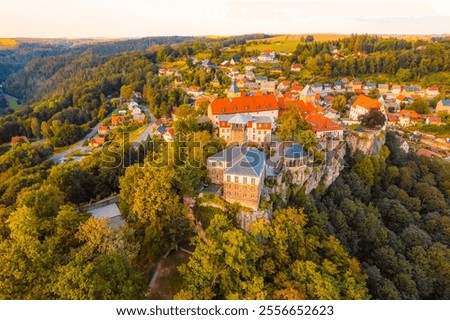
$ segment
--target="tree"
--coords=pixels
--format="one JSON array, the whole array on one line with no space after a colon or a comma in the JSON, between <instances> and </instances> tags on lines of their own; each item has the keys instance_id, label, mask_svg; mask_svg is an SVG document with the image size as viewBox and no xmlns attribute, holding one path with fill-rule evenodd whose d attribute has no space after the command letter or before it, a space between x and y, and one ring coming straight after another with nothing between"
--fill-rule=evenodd
<instances>
[{"instance_id":1,"label":"tree","mask_svg":"<svg viewBox=\"0 0 450 320\"><path fill-rule=\"evenodd\" d=\"M120 95L122 98L127 100L132 98L133 96L133 87L130 85L122 85L120 89Z\"/></svg>"},{"instance_id":2,"label":"tree","mask_svg":"<svg viewBox=\"0 0 450 320\"><path fill-rule=\"evenodd\" d=\"M32 118L31 119L31 125L30 123L31 130L33 134L36 138L40 139L40 124L38 119L34 117Z\"/></svg>"},{"instance_id":3,"label":"tree","mask_svg":"<svg viewBox=\"0 0 450 320\"><path fill-rule=\"evenodd\" d=\"M332 108L340 112L342 112L345 107L347 102L345 96L343 95L337 95L334 99L332 104Z\"/></svg>"},{"instance_id":4,"label":"tree","mask_svg":"<svg viewBox=\"0 0 450 320\"><path fill-rule=\"evenodd\" d=\"M310 125L307 121L303 119L298 111L295 107L290 107L288 111L278 119L279 125L276 132L277 138L281 141L290 141L297 140L301 143L304 143L304 148L314 148L317 144L317 140L314 133L311 129Z\"/></svg>"},{"instance_id":5,"label":"tree","mask_svg":"<svg viewBox=\"0 0 450 320\"><path fill-rule=\"evenodd\" d=\"M51 170L47 182L63 192L64 194L64 200L67 202L71 202L75 204L79 204L87 201L91 198L93 181L92 176L88 172L81 168L78 163L69 163L59 166L54 166Z\"/></svg>"},{"instance_id":6,"label":"tree","mask_svg":"<svg viewBox=\"0 0 450 320\"><path fill-rule=\"evenodd\" d=\"M367 127L372 128L379 126L383 126L386 122L386 118L384 114L379 110L374 108L371 108L369 112L365 114L360 116L359 120L361 121L361 124Z\"/></svg>"},{"instance_id":7,"label":"tree","mask_svg":"<svg viewBox=\"0 0 450 320\"><path fill-rule=\"evenodd\" d=\"M413 110L420 114L428 114L430 113L430 109L428 101L424 98L421 98L416 100L405 108L405 109L409 110Z\"/></svg>"},{"instance_id":8,"label":"tree","mask_svg":"<svg viewBox=\"0 0 450 320\"><path fill-rule=\"evenodd\" d=\"M177 172L174 168L169 166L161 167L154 167L148 163L143 169L133 165L127 169L125 175L120 181L121 192L119 196L124 213L131 222L135 222L137 226L145 231L146 237L145 242L151 256L156 257L163 253L170 247L175 245L184 238L189 227L178 190L180 178Z\"/></svg>"}]
</instances>

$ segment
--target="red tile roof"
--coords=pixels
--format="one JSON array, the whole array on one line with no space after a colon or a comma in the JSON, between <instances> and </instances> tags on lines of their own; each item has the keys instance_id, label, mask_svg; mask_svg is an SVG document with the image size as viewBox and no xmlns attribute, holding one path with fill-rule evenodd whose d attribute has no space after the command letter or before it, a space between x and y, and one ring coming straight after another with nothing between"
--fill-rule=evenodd
<instances>
[{"instance_id":1,"label":"red tile roof","mask_svg":"<svg viewBox=\"0 0 450 320\"><path fill-rule=\"evenodd\" d=\"M359 95L355 101L352 105L352 107L360 106L361 107L369 111L374 108L377 109L379 109L382 105L378 100L374 99L371 98L364 95Z\"/></svg>"},{"instance_id":2,"label":"red tile roof","mask_svg":"<svg viewBox=\"0 0 450 320\"><path fill-rule=\"evenodd\" d=\"M388 118L388 122L398 122L399 120L397 116L396 115L389 112L386 112L386 114Z\"/></svg>"},{"instance_id":3,"label":"red tile roof","mask_svg":"<svg viewBox=\"0 0 450 320\"><path fill-rule=\"evenodd\" d=\"M13 136L11 139L11 143L14 144L18 142L28 142L28 140L26 136Z\"/></svg>"},{"instance_id":4,"label":"red tile roof","mask_svg":"<svg viewBox=\"0 0 450 320\"><path fill-rule=\"evenodd\" d=\"M112 124L120 124L125 121L125 117L123 116L112 116L111 121Z\"/></svg>"},{"instance_id":5,"label":"red tile roof","mask_svg":"<svg viewBox=\"0 0 450 320\"><path fill-rule=\"evenodd\" d=\"M313 132L330 131L334 131L343 130L341 126L335 122L321 114L315 113L310 113L306 118L306 120L311 124Z\"/></svg>"},{"instance_id":6,"label":"red tile roof","mask_svg":"<svg viewBox=\"0 0 450 320\"><path fill-rule=\"evenodd\" d=\"M427 88L427 90L432 91L439 91L439 88L435 86L431 86Z\"/></svg>"},{"instance_id":7,"label":"red tile roof","mask_svg":"<svg viewBox=\"0 0 450 320\"><path fill-rule=\"evenodd\" d=\"M402 95L398 95L396 99L402 101L406 100L406 96Z\"/></svg>"},{"instance_id":8,"label":"red tile roof","mask_svg":"<svg viewBox=\"0 0 450 320\"><path fill-rule=\"evenodd\" d=\"M188 89L189 91L194 92L198 92L200 91L200 87L198 86L190 86Z\"/></svg>"},{"instance_id":9,"label":"red tile roof","mask_svg":"<svg viewBox=\"0 0 450 320\"><path fill-rule=\"evenodd\" d=\"M212 114L216 115L223 114L245 113L250 112L258 112L272 110L278 110L279 106L277 101L274 95L257 95L253 96L247 96L232 98L228 98L216 99L212 102L211 107Z\"/></svg>"},{"instance_id":10,"label":"red tile roof","mask_svg":"<svg viewBox=\"0 0 450 320\"><path fill-rule=\"evenodd\" d=\"M98 130L99 131L107 131L108 130L108 126L100 126Z\"/></svg>"},{"instance_id":11,"label":"red tile roof","mask_svg":"<svg viewBox=\"0 0 450 320\"><path fill-rule=\"evenodd\" d=\"M416 112L417 111L411 110L401 110L400 113L401 116L409 117L413 119L421 119L421 115Z\"/></svg>"},{"instance_id":12,"label":"red tile roof","mask_svg":"<svg viewBox=\"0 0 450 320\"><path fill-rule=\"evenodd\" d=\"M417 151L417 155L424 156L430 158L434 155L433 154L431 151L421 148Z\"/></svg>"},{"instance_id":13,"label":"red tile roof","mask_svg":"<svg viewBox=\"0 0 450 320\"><path fill-rule=\"evenodd\" d=\"M172 136L176 135L175 134L175 131L172 127L168 129L166 133L168 133Z\"/></svg>"}]
</instances>

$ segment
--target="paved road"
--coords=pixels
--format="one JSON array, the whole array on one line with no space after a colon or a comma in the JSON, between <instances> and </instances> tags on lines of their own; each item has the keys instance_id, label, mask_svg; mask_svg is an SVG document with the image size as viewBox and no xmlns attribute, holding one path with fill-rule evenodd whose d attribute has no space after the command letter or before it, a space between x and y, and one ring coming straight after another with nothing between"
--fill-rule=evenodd
<instances>
[{"instance_id":1,"label":"paved road","mask_svg":"<svg viewBox=\"0 0 450 320\"><path fill-rule=\"evenodd\" d=\"M65 157L74 152L81 149L85 141L97 134L99 127L103 125L102 124L103 121L99 121L99 122L96 126L92 128L90 132L84 136L81 140L74 144L68 149L62 152L57 153L53 155L50 159L54 162L58 163L62 161ZM111 113L105 119L109 118L113 115Z\"/></svg>"},{"instance_id":2,"label":"paved road","mask_svg":"<svg viewBox=\"0 0 450 320\"><path fill-rule=\"evenodd\" d=\"M99 127L101 126L103 121L100 121L88 134L79 141L73 145L68 149L62 152L53 155L50 159L54 162L58 163L62 162L65 157L74 152L81 149L85 141L90 138L96 135ZM149 121L147 126L143 133L142 132L133 144L134 147L137 147L147 139L150 134L152 124L155 120L154 116L152 115L147 106L141 105L139 106L143 111L149 118ZM113 115L111 113L105 118L109 118Z\"/></svg>"},{"instance_id":3,"label":"paved road","mask_svg":"<svg viewBox=\"0 0 450 320\"><path fill-rule=\"evenodd\" d=\"M133 144L134 147L138 147L141 144L147 139L150 134L151 128L155 120L155 117L152 115L147 106L143 105L138 106L140 107L149 119L149 121L147 126L145 130L139 136Z\"/></svg>"}]
</instances>

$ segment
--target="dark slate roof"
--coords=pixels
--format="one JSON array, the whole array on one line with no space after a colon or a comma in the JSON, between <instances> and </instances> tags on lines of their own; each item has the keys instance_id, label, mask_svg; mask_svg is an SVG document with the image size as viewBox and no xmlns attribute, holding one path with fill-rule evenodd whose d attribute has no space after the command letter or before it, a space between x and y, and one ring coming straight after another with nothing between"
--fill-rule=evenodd
<instances>
[{"instance_id":1,"label":"dark slate roof","mask_svg":"<svg viewBox=\"0 0 450 320\"><path fill-rule=\"evenodd\" d=\"M285 150L284 156L285 158L294 159L299 159L307 156L307 155L302 145L297 143L293 143L289 148Z\"/></svg>"},{"instance_id":2,"label":"dark slate roof","mask_svg":"<svg viewBox=\"0 0 450 320\"><path fill-rule=\"evenodd\" d=\"M166 127L163 125L161 125L157 127L157 131L161 134L162 134L166 131Z\"/></svg>"},{"instance_id":3,"label":"dark slate roof","mask_svg":"<svg viewBox=\"0 0 450 320\"><path fill-rule=\"evenodd\" d=\"M219 161L228 162L232 161L234 162L238 161L238 159L243 157L246 151L246 147L241 147L238 146L234 147L228 148L214 155L209 157L208 160Z\"/></svg>"},{"instance_id":4,"label":"dark slate roof","mask_svg":"<svg viewBox=\"0 0 450 320\"><path fill-rule=\"evenodd\" d=\"M248 176L259 177L264 169L265 163L265 154L262 152L254 148L248 148L243 158L241 159L231 167L225 170L224 174L230 174L244 176Z\"/></svg>"}]
</instances>

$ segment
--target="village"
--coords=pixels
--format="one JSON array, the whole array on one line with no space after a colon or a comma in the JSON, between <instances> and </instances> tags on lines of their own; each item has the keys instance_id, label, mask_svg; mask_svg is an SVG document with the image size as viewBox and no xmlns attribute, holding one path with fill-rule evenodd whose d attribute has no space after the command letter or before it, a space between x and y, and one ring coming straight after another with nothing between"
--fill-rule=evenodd
<instances>
[{"instance_id":1,"label":"village","mask_svg":"<svg viewBox=\"0 0 450 320\"><path fill-rule=\"evenodd\" d=\"M213 136L223 139L227 144L227 149L209 158L207 162L208 177L211 183L221 187L221 195L229 202L235 202L253 210L258 210L265 178L277 176L282 170L287 171L312 166L314 153L297 141L278 141L276 134L280 118L293 108L308 122L317 139L319 150L331 151L352 132L378 132L389 130L396 132L403 152L415 152L419 155L427 157L439 157L449 159L450 137L438 138L430 134L411 129L426 125L441 125L446 124L440 115L450 113L450 100L440 100L433 111L424 115L406 108L419 99L432 100L440 95L439 89L436 85L425 88L415 85L407 85L366 82L354 79L343 78L332 83L300 83L283 78L276 51L266 49L258 56L242 61L236 57L214 66L210 60L198 61L194 57L193 64L197 67L208 72L218 69L223 70L231 80L231 86L223 89L216 76L210 84L216 89L222 88L223 95L212 94L197 86L188 86L185 90L192 100L192 107L197 109L207 104L207 120L211 122L213 129ZM369 127L363 125L363 118L371 112L377 111L384 117L381 125ZM154 130L167 141L173 141L174 135L166 137L169 120L160 118ZM182 74L179 70L160 68L159 75L173 77L175 84L182 84ZM269 76L256 75L260 65L269 66ZM290 72L294 74L302 70L301 64L296 63L291 65ZM335 99L341 99L340 111L333 108Z\"/></svg>"},{"instance_id":2,"label":"village","mask_svg":"<svg viewBox=\"0 0 450 320\"><path fill-rule=\"evenodd\" d=\"M342 78L332 83L300 83L283 77L277 56L288 54L282 52L277 55L274 50L264 50L259 56L242 61L236 57L216 65L209 60L200 61L192 59L193 66L208 72L219 69L229 77L231 83L229 87L222 86L216 76L211 82L209 88L214 88L214 93L197 86L183 87L183 74L180 70L160 67L159 72L160 77L170 77L175 85L183 88L189 98L191 108L204 110L196 120L198 124L210 123L213 137L223 139L227 146L225 150L208 158L206 165L208 173L208 183L219 186L215 190L226 200L254 210L258 210L264 187L265 178L274 178L282 172L300 170L314 165L315 150L296 141L280 141L276 134L281 117L294 110L308 123L318 142L314 148L323 152L333 151L351 133L393 131L398 135L403 152L415 152L419 155L431 158L438 157L449 159L450 147L450 137L437 137L420 131L420 125L442 125L446 123L440 116L450 114L450 100L445 99L438 101L432 113L421 114L407 107L419 99L432 100L440 95L438 86L430 86L424 89L416 85L407 85L365 82L355 79ZM116 98L117 109L90 132L84 140L65 151L54 156L57 162L80 161L87 155L113 141L122 142L116 138L129 133L136 148L151 138L158 138L170 143L178 138L173 124L177 119L175 106L170 117L154 118L146 106L141 104L143 94L134 91L130 99ZM370 127L363 125L363 118L376 110L383 118L382 124ZM290 66L290 73L294 75L302 70L302 64L295 63ZM21 141L28 141L26 136L12 137L12 144ZM269 65L269 75L256 75L261 65L265 71Z\"/></svg>"}]
</instances>

